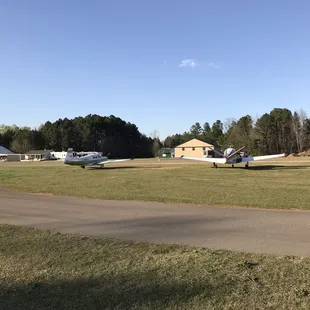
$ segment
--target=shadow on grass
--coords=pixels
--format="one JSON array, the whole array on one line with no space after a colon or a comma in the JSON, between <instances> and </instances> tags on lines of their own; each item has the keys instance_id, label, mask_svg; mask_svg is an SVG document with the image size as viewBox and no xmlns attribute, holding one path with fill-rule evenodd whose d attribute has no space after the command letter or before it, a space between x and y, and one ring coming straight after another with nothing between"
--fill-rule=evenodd
<instances>
[{"instance_id":1,"label":"shadow on grass","mask_svg":"<svg viewBox=\"0 0 310 310\"><path fill-rule=\"evenodd\" d=\"M164 166L162 165L154 165L150 166L145 165L141 166L104 166L104 168L96 167L87 167L87 169L92 169L105 171L103 170L115 170L138 169L146 169L150 168L151 169L160 168L164 168Z\"/></svg>"},{"instance_id":2,"label":"shadow on grass","mask_svg":"<svg viewBox=\"0 0 310 310\"><path fill-rule=\"evenodd\" d=\"M102 168L101 168L97 166L92 166L94 167L86 167L87 169L92 170L100 170L104 171L105 170L116 170L131 169L135 169L142 168L144 167L134 166L105 166Z\"/></svg>"},{"instance_id":3,"label":"shadow on grass","mask_svg":"<svg viewBox=\"0 0 310 310\"><path fill-rule=\"evenodd\" d=\"M243 166L236 166L233 168L230 166L218 166L217 170L218 169L220 168L223 169L235 169L254 170L262 171L267 170L297 170L310 169L310 165L302 165L298 166L294 165L295 166L279 165L264 165L260 166L249 166L247 169Z\"/></svg>"},{"instance_id":4,"label":"shadow on grass","mask_svg":"<svg viewBox=\"0 0 310 310\"><path fill-rule=\"evenodd\" d=\"M210 284L207 279L193 279L189 282L180 279L176 280L172 275L164 275L156 272L156 269L143 272L130 272L125 274L105 277L105 276L64 281L28 283L24 285L14 285L7 288L0 287L0 308L8 310L25 309L108 309L145 309L182 308L185 304L198 298L200 302L207 303L212 296L218 296L225 290L227 294L227 284Z\"/></svg>"},{"instance_id":5,"label":"shadow on grass","mask_svg":"<svg viewBox=\"0 0 310 310\"><path fill-rule=\"evenodd\" d=\"M302 165L298 166L294 165L295 166L277 165L268 165L264 166L249 166L249 169L252 170L297 170L301 169L301 170L305 169L309 169L310 167L309 165Z\"/></svg>"}]
</instances>

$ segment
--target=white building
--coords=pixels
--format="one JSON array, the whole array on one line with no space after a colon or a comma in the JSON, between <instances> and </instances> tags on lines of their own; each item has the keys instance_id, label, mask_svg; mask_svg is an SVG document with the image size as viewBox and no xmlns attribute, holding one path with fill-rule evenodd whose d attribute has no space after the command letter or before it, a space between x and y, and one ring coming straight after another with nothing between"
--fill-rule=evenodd
<instances>
[{"instance_id":1,"label":"white building","mask_svg":"<svg viewBox=\"0 0 310 310\"><path fill-rule=\"evenodd\" d=\"M58 152L52 151L51 154L51 159L53 159L64 160L67 154L67 151ZM79 151L81 152L76 152L77 156L79 157L88 155L93 154L97 154L102 155L102 152L86 151ZM69 149L69 151L73 152L73 150Z\"/></svg>"},{"instance_id":2,"label":"white building","mask_svg":"<svg viewBox=\"0 0 310 310\"><path fill-rule=\"evenodd\" d=\"M52 151L51 154L51 158L54 159L64 160L67 154L67 152L66 151L58 152Z\"/></svg>"},{"instance_id":3,"label":"white building","mask_svg":"<svg viewBox=\"0 0 310 310\"><path fill-rule=\"evenodd\" d=\"M51 158L51 150L31 150L25 154L25 160L44 160L50 160Z\"/></svg>"}]
</instances>

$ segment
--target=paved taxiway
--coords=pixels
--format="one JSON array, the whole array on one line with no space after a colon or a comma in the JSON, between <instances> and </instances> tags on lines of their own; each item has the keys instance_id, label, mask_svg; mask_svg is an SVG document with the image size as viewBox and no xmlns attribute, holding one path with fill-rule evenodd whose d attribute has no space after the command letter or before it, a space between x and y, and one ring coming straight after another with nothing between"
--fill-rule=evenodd
<instances>
[{"instance_id":1,"label":"paved taxiway","mask_svg":"<svg viewBox=\"0 0 310 310\"><path fill-rule=\"evenodd\" d=\"M310 256L310 212L304 211L281 211L189 205L182 204L178 205L149 202L105 201L32 194L16 193L0 189L0 223L55 230L61 232L88 235L113 237L143 241L184 244L220 249L225 249L250 252L267 253L282 255L289 255Z\"/></svg>"}]
</instances>

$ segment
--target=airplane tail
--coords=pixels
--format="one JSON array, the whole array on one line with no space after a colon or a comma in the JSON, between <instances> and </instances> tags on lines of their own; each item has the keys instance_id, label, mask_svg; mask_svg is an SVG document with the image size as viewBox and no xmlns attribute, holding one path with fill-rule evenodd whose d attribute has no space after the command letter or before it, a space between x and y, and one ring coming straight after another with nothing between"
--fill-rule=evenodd
<instances>
[{"instance_id":1,"label":"airplane tail","mask_svg":"<svg viewBox=\"0 0 310 310\"><path fill-rule=\"evenodd\" d=\"M65 159L64 158L64 163L67 163L69 160L70 159L74 158L73 157L73 149L72 148L68 148L68 149Z\"/></svg>"}]
</instances>

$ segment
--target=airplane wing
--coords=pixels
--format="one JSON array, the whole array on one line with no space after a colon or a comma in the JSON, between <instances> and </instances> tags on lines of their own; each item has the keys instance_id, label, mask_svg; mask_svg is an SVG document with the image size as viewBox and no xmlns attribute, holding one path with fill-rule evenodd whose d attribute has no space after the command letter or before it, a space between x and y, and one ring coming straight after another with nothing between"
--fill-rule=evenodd
<instances>
[{"instance_id":1,"label":"airplane wing","mask_svg":"<svg viewBox=\"0 0 310 310\"><path fill-rule=\"evenodd\" d=\"M114 159L107 159L109 160L103 161L100 163L98 164L102 164L113 163L127 161L132 160L134 159L118 159L112 160Z\"/></svg>"},{"instance_id":2,"label":"airplane wing","mask_svg":"<svg viewBox=\"0 0 310 310\"><path fill-rule=\"evenodd\" d=\"M184 156L180 158L185 159L200 161L205 162L215 163L224 164L226 163L226 158L216 158L200 157L186 157Z\"/></svg>"},{"instance_id":3,"label":"airplane wing","mask_svg":"<svg viewBox=\"0 0 310 310\"><path fill-rule=\"evenodd\" d=\"M244 157L242 158L242 162L256 161L270 159L282 157L284 157L287 155L284 153L280 154L270 155L257 156L251 157Z\"/></svg>"},{"instance_id":4,"label":"airplane wing","mask_svg":"<svg viewBox=\"0 0 310 310\"><path fill-rule=\"evenodd\" d=\"M123 162L123 161L134 160L132 159L118 159L112 160L114 159L108 159L108 160L97 162L92 163L88 164L87 165L87 166L102 165L110 163Z\"/></svg>"}]
</instances>

